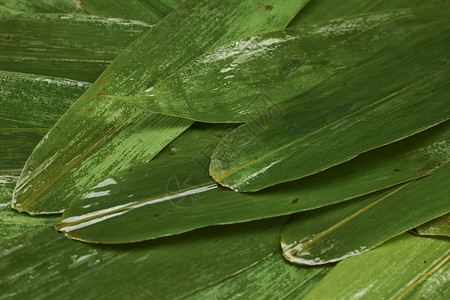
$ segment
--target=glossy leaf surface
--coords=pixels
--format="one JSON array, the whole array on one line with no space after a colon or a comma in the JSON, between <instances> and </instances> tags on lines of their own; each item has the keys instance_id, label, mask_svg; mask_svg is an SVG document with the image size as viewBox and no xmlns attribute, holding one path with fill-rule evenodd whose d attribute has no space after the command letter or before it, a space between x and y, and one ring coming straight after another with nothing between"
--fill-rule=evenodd
<instances>
[{"instance_id":1,"label":"glossy leaf surface","mask_svg":"<svg viewBox=\"0 0 450 300\"><path fill-rule=\"evenodd\" d=\"M150 242L110 246L79 243L72 241L48 228L31 232L0 244L0 283L2 287L1 299L7 299L12 296L23 299L63 299L72 298L95 299L127 298L162 299L178 299L231 276L249 267L278 250L278 240L281 225L286 218L279 218L268 221L210 228L180 236ZM22 285L26 282L26 288Z\"/></svg>"},{"instance_id":2,"label":"glossy leaf surface","mask_svg":"<svg viewBox=\"0 0 450 300\"><path fill-rule=\"evenodd\" d=\"M361 14L378 11L417 7L432 7L438 5L447 5L449 1L443 0L391 0L387 1L373 0L350 0L342 1L337 6L335 0L320 0L318 1L311 1L305 8L305 9L294 18L288 27L293 27L325 20L343 17L352 15Z\"/></svg>"},{"instance_id":3,"label":"glossy leaf surface","mask_svg":"<svg viewBox=\"0 0 450 300\"><path fill-rule=\"evenodd\" d=\"M450 164L447 163L436 170L429 176L397 186L354 200L302 214L287 224L283 230L281 241L284 255L289 261L300 264L315 265L338 261L365 252L389 239L426 222L449 212L450 208L450 191L447 186L450 179Z\"/></svg>"},{"instance_id":4,"label":"glossy leaf surface","mask_svg":"<svg viewBox=\"0 0 450 300\"><path fill-rule=\"evenodd\" d=\"M186 298L186 300L205 299L213 300L244 299L300 299L304 296L333 268L332 266L316 267L300 267L287 263L278 252L245 271Z\"/></svg>"},{"instance_id":5,"label":"glossy leaf surface","mask_svg":"<svg viewBox=\"0 0 450 300\"><path fill-rule=\"evenodd\" d=\"M276 110L269 108L259 116L239 127L224 138L218 146L211 159L210 174L220 184L238 191L256 191L279 183L301 178L314 174L351 159L361 153L412 135L446 120L450 117L448 82L449 73L448 62L448 47L450 40L448 21L443 24L438 22L415 32L396 42L360 64L329 78L329 82L318 87L303 95L289 99L276 105Z\"/></svg>"},{"instance_id":6,"label":"glossy leaf surface","mask_svg":"<svg viewBox=\"0 0 450 300\"><path fill-rule=\"evenodd\" d=\"M46 136L45 140L35 149L27 163L14 193L13 206L20 211L26 211L33 214L62 212L69 201L93 183L110 174L131 166L149 161L166 145L190 126L193 121L147 113L127 104L111 100L99 99L98 94L130 95L138 93L166 78L182 66L200 55L209 49L243 37L269 31L282 29L307 1L273 1L273 9L269 11L258 1L210 1L188 0L181 5L172 13L133 43L120 54L93 85L68 111Z\"/></svg>"},{"instance_id":7,"label":"glossy leaf surface","mask_svg":"<svg viewBox=\"0 0 450 300\"><path fill-rule=\"evenodd\" d=\"M20 14L29 13L85 13L77 4L78 0L34 0L0 0L0 15Z\"/></svg>"},{"instance_id":8,"label":"glossy leaf surface","mask_svg":"<svg viewBox=\"0 0 450 300\"><path fill-rule=\"evenodd\" d=\"M183 0L106 0L84 0L80 2L79 6L88 13L93 15L139 20L152 23L156 23L179 5Z\"/></svg>"},{"instance_id":9,"label":"glossy leaf surface","mask_svg":"<svg viewBox=\"0 0 450 300\"><path fill-rule=\"evenodd\" d=\"M406 233L371 251L339 263L304 299L306 300L325 299L446 299L450 296L450 292L448 288L450 264L449 263L450 243L449 239L417 237Z\"/></svg>"},{"instance_id":10,"label":"glossy leaf surface","mask_svg":"<svg viewBox=\"0 0 450 300\"><path fill-rule=\"evenodd\" d=\"M122 50L152 26L140 21L133 21L75 14L71 15L64 14L32 14L30 15L12 15L0 16L0 36L6 37L0 41L0 69L12 71L38 74L61 77L93 82Z\"/></svg>"},{"instance_id":11,"label":"glossy leaf surface","mask_svg":"<svg viewBox=\"0 0 450 300\"><path fill-rule=\"evenodd\" d=\"M446 214L448 215L445 215L430 221L414 229L415 230L413 231L419 235L429 236L427 235L434 236L445 236L450 237L450 214Z\"/></svg>"},{"instance_id":12,"label":"glossy leaf surface","mask_svg":"<svg viewBox=\"0 0 450 300\"><path fill-rule=\"evenodd\" d=\"M444 146L450 142L450 123L448 122L402 141L371 151L343 164L313 176L280 185L255 193L237 193L219 186L207 175L207 167L210 155L219 139L234 127L196 125L173 142L154 160L145 165L138 166L116 173L95 184L71 202L56 228L73 238L93 242L120 243L148 239L175 234L210 225L248 221L317 208L350 199L427 174L449 158L448 148Z\"/></svg>"},{"instance_id":13,"label":"glossy leaf surface","mask_svg":"<svg viewBox=\"0 0 450 300\"><path fill-rule=\"evenodd\" d=\"M247 121L270 106L305 92L345 67L352 65L413 31L438 19L446 18L446 14L440 9L403 10L379 13L334 20L266 34L237 41L215 49L182 68L170 77L150 89L133 96L125 97L121 99L148 111L206 122L218 123ZM281 113L274 107L275 113Z\"/></svg>"},{"instance_id":14,"label":"glossy leaf surface","mask_svg":"<svg viewBox=\"0 0 450 300\"><path fill-rule=\"evenodd\" d=\"M20 172L26 160L36 145L50 128L55 124L76 98L80 96L90 85L90 83L52 77L1 71L0 73L0 174L8 174L11 172Z\"/></svg>"}]
</instances>

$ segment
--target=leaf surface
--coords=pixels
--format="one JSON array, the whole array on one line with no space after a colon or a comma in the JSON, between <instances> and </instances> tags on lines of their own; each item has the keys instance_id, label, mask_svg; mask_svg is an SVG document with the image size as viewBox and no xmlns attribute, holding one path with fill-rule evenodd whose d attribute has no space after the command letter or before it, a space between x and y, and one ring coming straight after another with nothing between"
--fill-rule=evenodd
<instances>
[{"instance_id":1,"label":"leaf surface","mask_svg":"<svg viewBox=\"0 0 450 300\"><path fill-rule=\"evenodd\" d=\"M419 235L428 236L445 236L450 237L450 214L446 214L448 215L445 215L430 221L414 229L414 233L416 233Z\"/></svg>"},{"instance_id":2,"label":"leaf surface","mask_svg":"<svg viewBox=\"0 0 450 300\"><path fill-rule=\"evenodd\" d=\"M284 255L288 260L294 263L310 265L318 265L341 260L365 252L387 240L450 211L450 191L447 186L450 179L450 164L447 163L437 169L429 176L381 191L369 195L362 198L312 211L301 215L288 223L283 230L281 241Z\"/></svg>"},{"instance_id":3,"label":"leaf surface","mask_svg":"<svg viewBox=\"0 0 450 300\"><path fill-rule=\"evenodd\" d=\"M449 250L450 242L446 239L417 237L406 233L371 251L339 263L304 299L308 300L317 299L431 299L447 299L450 294L448 287L449 277Z\"/></svg>"},{"instance_id":4,"label":"leaf surface","mask_svg":"<svg viewBox=\"0 0 450 300\"><path fill-rule=\"evenodd\" d=\"M0 35L5 37L0 44L0 69L12 71L38 74L61 77L93 82L123 49L152 26L144 22L75 14L32 14L30 15L10 15L0 16Z\"/></svg>"},{"instance_id":5,"label":"leaf surface","mask_svg":"<svg viewBox=\"0 0 450 300\"><path fill-rule=\"evenodd\" d=\"M448 82L449 75L448 50L450 39L448 22L438 23L414 32L361 63L354 66L350 69L329 77L329 82L319 86L302 95L287 100L277 104L275 113L272 107L232 132L221 141L211 158L210 173L213 178L222 185L238 191L256 191L280 183L309 176L351 159L361 153L412 135L446 120L450 117Z\"/></svg>"},{"instance_id":6,"label":"leaf surface","mask_svg":"<svg viewBox=\"0 0 450 300\"><path fill-rule=\"evenodd\" d=\"M358 62L409 33L446 16L440 8L426 10L400 10L346 18L275 32L240 40L212 50L179 70L170 77L148 90L132 96L118 98L148 111L191 119L196 121L218 123L232 122L236 123L248 121L269 106L303 93L342 69Z\"/></svg>"},{"instance_id":7,"label":"leaf surface","mask_svg":"<svg viewBox=\"0 0 450 300\"><path fill-rule=\"evenodd\" d=\"M0 244L0 283L2 287L1 299L9 299L13 297L20 299L66 299L70 298L95 299L127 298L138 299L179 299L234 275L248 268L279 249L277 241L284 218L278 218L267 221L211 228L176 237L151 242L109 246L78 243L56 233L48 227L28 233Z\"/></svg>"},{"instance_id":8,"label":"leaf surface","mask_svg":"<svg viewBox=\"0 0 450 300\"><path fill-rule=\"evenodd\" d=\"M25 211L31 214L54 213L62 212L69 201L94 182L110 174L131 166L149 161L166 145L190 126L193 121L147 113L127 104L112 100L98 99L100 94L128 95L140 92L166 78L182 66L200 55L209 49L243 37L269 31L282 29L307 1L277 1L272 3L273 9L269 11L258 1L210 1L188 0L181 5L153 28L149 30L122 52L83 96L79 98L63 117L49 132L30 157L19 180L18 185L14 193L13 206L20 211Z\"/></svg>"},{"instance_id":9,"label":"leaf surface","mask_svg":"<svg viewBox=\"0 0 450 300\"><path fill-rule=\"evenodd\" d=\"M207 174L208 163L210 155L220 138L233 128L232 126L216 125L209 127L196 125L182 135L168 146L158 157L146 164L127 169L107 177L96 183L72 201L62 216L57 228L72 238L93 242L120 243L154 238L167 235L171 235L210 225L240 222L277 216L316 208L347 200L425 175L449 159L450 155L447 145L450 141L450 123L448 122L402 141L368 152L348 162L307 178L275 186L256 193L239 193L220 187Z\"/></svg>"},{"instance_id":10,"label":"leaf surface","mask_svg":"<svg viewBox=\"0 0 450 300\"><path fill-rule=\"evenodd\" d=\"M32 0L34 1L26 0L0 0L0 15L22 14L27 13L27 14L34 13L83 13L84 11L76 3L81 1L74 0Z\"/></svg>"}]
</instances>

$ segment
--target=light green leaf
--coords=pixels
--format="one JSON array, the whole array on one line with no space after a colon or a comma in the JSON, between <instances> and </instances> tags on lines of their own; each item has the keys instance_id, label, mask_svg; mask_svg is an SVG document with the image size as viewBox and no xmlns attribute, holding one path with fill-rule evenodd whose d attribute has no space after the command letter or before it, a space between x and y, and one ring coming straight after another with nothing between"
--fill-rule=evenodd
<instances>
[{"instance_id":1,"label":"light green leaf","mask_svg":"<svg viewBox=\"0 0 450 300\"><path fill-rule=\"evenodd\" d=\"M90 85L90 83L45 76L0 71L0 174L15 172L20 172L26 160L38 142L70 106L74 100L82 94Z\"/></svg>"},{"instance_id":2,"label":"light green leaf","mask_svg":"<svg viewBox=\"0 0 450 300\"><path fill-rule=\"evenodd\" d=\"M290 262L309 265L318 265L341 260L365 252L389 239L450 211L450 191L447 186L450 179L450 164L447 163L433 172L430 176L413 181L354 200L316 210L300 215L285 226L281 240L284 255Z\"/></svg>"},{"instance_id":3,"label":"light green leaf","mask_svg":"<svg viewBox=\"0 0 450 300\"><path fill-rule=\"evenodd\" d=\"M62 212L69 201L94 182L122 169L151 160L161 149L190 126L193 121L147 113L127 104L97 97L101 94L129 95L138 93L166 78L185 64L199 56L209 49L242 37L272 30L282 29L307 1L284 1L278 0L272 3L273 8L269 11L257 0L245 1L213 1L187 0L153 28L148 31L121 53L93 85L68 111L33 152L24 169L14 194L13 205L16 209L34 214Z\"/></svg>"},{"instance_id":4,"label":"light green leaf","mask_svg":"<svg viewBox=\"0 0 450 300\"><path fill-rule=\"evenodd\" d=\"M303 299L308 300L329 299L448 299L450 295L448 284L450 280L449 275L450 243L448 239L417 237L406 233L363 255L353 257L340 263ZM431 290L429 285L434 286Z\"/></svg>"},{"instance_id":5,"label":"light green leaf","mask_svg":"<svg viewBox=\"0 0 450 300\"><path fill-rule=\"evenodd\" d=\"M448 145L450 141L450 121L429 130L393 144L366 153L350 161L313 176L280 185L255 193L237 193L219 186L208 176L207 170L210 155L220 138L233 128L215 124L209 128L204 125L196 125L173 142L156 158L147 164L134 167L109 176L96 183L74 199L64 213L57 228L72 238L93 242L120 243L148 239L185 232L197 228L218 224L242 222L298 212L328 205L350 199L425 175L449 159L450 155Z\"/></svg>"},{"instance_id":6,"label":"light green leaf","mask_svg":"<svg viewBox=\"0 0 450 300\"><path fill-rule=\"evenodd\" d=\"M55 14L33 14L31 15L12 15L0 16L0 36L5 37L0 46L0 69L12 71L31 73L75 79L75 80L94 81L123 49L152 26L140 21L132 21L120 19L110 19L93 16L75 14L71 15Z\"/></svg>"},{"instance_id":7,"label":"light green leaf","mask_svg":"<svg viewBox=\"0 0 450 300\"><path fill-rule=\"evenodd\" d=\"M354 64L371 55L407 34L439 19L446 18L445 10L438 9L393 11L341 19L275 32L240 40L212 50L179 70L170 77L148 90L132 96L118 98L148 111L191 119L197 121L219 123L248 121L269 106L298 95L317 85L341 69Z\"/></svg>"},{"instance_id":8,"label":"light green leaf","mask_svg":"<svg viewBox=\"0 0 450 300\"><path fill-rule=\"evenodd\" d=\"M31 13L84 13L84 11L78 6L81 1L77 0L15 0L0 0L0 15L18 14Z\"/></svg>"},{"instance_id":9,"label":"light green leaf","mask_svg":"<svg viewBox=\"0 0 450 300\"><path fill-rule=\"evenodd\" d=\"M210 228L180 236L148 242L123 245L93 245L74 242L46 227L4 242L0 244L0 284L2 288L0 299L76 299L179 299L234 275L252 266L279 249L278 240L281 225L285 218L278 218L266 221Z\"/></svg>"},{"instance_id":10,"label":"light green leaf","mask_svg":"<svg viewBox=\"0 0 450 300\"><path fill-rule=\"evenodd\" d=\"M448 104L449 50L450 39L448 22L438 23L415 32L396 42L360 64L329 78L329 82L311 90L307 93L287 100L271 107L257 117L239 127L224 138L218 146L211 159L210 174L218 183L239 191L256 191L280 183L309 176L351 159L361 153L415 134L450 118L450 108Z\"/></svg>"},{"instance_id":11,"label":"light green leaf","mask_svg":"<svg viewBox=\"0 0 450 300\"><path fill-rule=\"evenodd\" d=\"M185 298L187 300L204 299L213 300L254 299L300 299L308 293L332 268L332 266L316 267L301 267L295 266L286 262L279 253L275 253L247 270L224 281L216 284L189 297Z\"/></svg>"},{"instance_id":12,"label":"light green leaf","mask_svg":"<svg viewBox=\"0 0 450 300\"><path fill-rule=\"evenodd\" d=\"M430 221L414 229L413 233L420 235L429 236L427 235L434 236L445 236L450 237L450 214L448 214L435 219Z\"/></svg>"},{"instance_id":13,"label":"light green leaf","mask_svg":"<svg viewBox=\"0 0 450 300\"><path fill-rule=\"evenodd\" d=\"M293 27L325 20L366 13L371 12L395 9L419 7L433 7L444 4L448 4L448 0L391 0L387 1L379 0L351 0L341 1L338 6L335 0L317 0L309 2L307 6L292 20L288 27Z\"/></svg>"},{"instance_id":14,"label":"light green leaf","mask_svg":"<svg viewBox=\"0 0 450 300\"><path fill-rule=\"evenodd\" d=\"M84 0L79 2L79 6L89 14L108 17L112 17L146 21L150 23L156 23L179 5L183 0Z\"/></svg>"}]
</instances>

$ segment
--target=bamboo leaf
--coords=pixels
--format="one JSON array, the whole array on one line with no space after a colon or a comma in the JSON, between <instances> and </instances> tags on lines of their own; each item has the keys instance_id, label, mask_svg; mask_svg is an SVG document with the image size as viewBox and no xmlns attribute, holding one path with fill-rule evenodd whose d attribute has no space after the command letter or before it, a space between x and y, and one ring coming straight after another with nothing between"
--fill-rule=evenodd
<instances>
[{"instance_id":1,"label":"bamboo leaf","mask_svg":"<svg viewBox=\"0 0 450 300\"><path fill-rule=\"evenodd\" d=\"M445 215L430 221L416 228L415 228L413 232L419 234L417 235L429 236L427 235L434 236L445 236L450 237L450 214L446 214L448 215Z\"/></svg>"},{"instance_id":2,"label":"bamboo leaf","mask_svg":"<svg viewBox=\"0 0 450 300\"><path fill-rule=\"evenodd\" d=\"M447 163L436 170L430 176L387 189L355 200L309 212L302 215L287 224L283 230L281 242L284 255L291 262L300 264L315 265L338 261L365 252L389 239L450 211L450 191L447 186L450 179L450 164Z\"/></svg>"},{"instance_id":3,"label":"bamboo leaf","mask_svg":"<svg viewBox=\"0 0 450 300\"><path fill-rule=\"evenodd\" d=\"M267 221L211 228L172 238L161 239L156 241L123 245L92 245L74 242L48 228L31 232L0 244L0 281L2 292L0 298L7 299L13 297L19 299L66 299L71 298L94 299L130 298L135 299L179 299L234 275L252 266L278 249L277 239L281 225L285 218L278 218Z\"/></svg>"},{"instance_id":4,"label":"bamboo leaf","mask_svg":"<svg viewBox=\"0 0 450 300\"><path fill-rule=\"evenodd\" d=\"M77 1L71 0L35 0L31 1L27 0L0 0L0 15L39 13L82 13L84 12L78 5Z\"/></svg>"},{"instance_id":5,"label":"bamboo leaf","mask_svg":"<svg viewBox=\"0 0 450 300\"><path fill-rule=\"evenodd\" d=\"M317 208L350 199L425 175L449 159L450 155L446 146L450 141L450 123L448 122L402 141L368 152L348 162L307 178L283 184L255 193L238 193L220 187L207 175L208 159L219 139L234 127L230 126L216 125L209 128L204 125L196 125L186 132L173 142L156 158L147 164L134 167L109 176L94 184L71 202L56 228L72 238L91 242L118 243L135 241L176 234L197 228L218 224L232 223L272 217Z\"/></svg>"},{"instance_id":6,"label":"bamboo leaf","mask_svg":"<svg viewBox=\"0 0 450 300\"><path fill-rule=\"evenodd\" d=\"M110 174L133 165L149 161L166 145L190 126L193 121L147 113L123 103L111 100L99 99L98 94L128 95L137 93L156 84L169 76L183 65L194 59L212 47L221 45L236 39L272 30L282 29L307 1L272 1L272 8L269 12L259 1L211 1L187 0L172 13L124 50L84 95L78 99L58 123L49 132L32 154L25 167L14 193L13 206L20 211L25 211L31 214L62 212L68 202L92 183Z\"/></svg>"},{"instance_id":7,"label":"bamboo leaf","mask_svg":"<svg viewBox=\"0 0 450 300\"><path fill-rule=\"evenodd\" d=\"M442 9L393 11L346 18L275 32L240 40L212 50L179 70L170 77L148 90L132 96L118 98L148 111L191 119L197 121L219 123L248 121L269 106L298 95L317 85L341 69L354 64L404 36L404 35L445 17Z\"/></svg>"},{"instance_id":8,"label":"bamboo leaf","mask_svg":"<svg viewBox=\"0 0 450 300\"><path fill-rule=\"evenodd\" d=\"M306 295L332 268L332 266L316 267L310 268L294 266L284 261L279 253L275 253L247 270L228 279L196 293L186 298L186 300L203 299L215 300L226 299L300 299Z\"/></svg>"},{"instance_id":9,"label":"bamboo leaf","mask_svg":"<svg viewBox=\"0 0 450 300\"><path fill-rule=\"evenodd\" d=\"M183 0L135 0L131 1L117 0L84 0L79 2L79 6L88 13L94 15L109 17L123 18L127 19L140 20L151 23L156 23L179 5Z\"/></svg>"},{"instance_id":10,"label":"bamboo leaf","mask_svg":"<svg viewBox=\"0 0 450 300\"><path fill-rule=\"evenodd\" d=\"M391 0L387 1L373 0L348 0L337 5L334 0L321 0L319 1L311 1L291 22L288 27L293 27L325 20L343 17L352 15L361 14L378 11L407 8L420 7L433 7L444 4L448 4L448 1L444 0Z\"/></svg>"},{"instance_id":11,"label":"bamboo leaf","mask_svg":"<svg viewBox=\"0 0 450 300\"><path fill-rule=\"evenodd\" d=\"M0 174L8 174L11 172L20 172L26 160L38 142L45 134L57 121L64 112L69 108L73 101L83 93L90 85L90 83L70 80L59 78L35 75L0 71L0 124Z\"/></svg>"},{"instance_id":12,"label":"bamboo leaf","mask_svg":"<svg viewBox=\"0 0 450 300\"><path fill-rule=\"evenodd\" d=\"M307 300L316 299L430 299L447 299L450 295L448 288L449 260L449 243L448 239L416 237L406 233L365 254L351 258L340 263L303 299Z\"/></svg>"},{"instance_id":13,"label":"bamboo leaf","mask_svg":"<svg viewBox=\"0 0 450 300\"><path fill-rule=\"evenodd\" d=\"M450 39L448 33L448 22L442 24L437 23L409 35L374 56L346 71L330 77L329 82L318 87L303 95L289 99L270 108L254 119L239 127L224 138L218 146L211 159L210 174L216 181L225 186L240 191L256 191L279 183L301 178L314 174L351 159L361 153L412 135L446 120L450 117L450 110L447 85L449 73L448 62L448 46Z\"/></svg>"},{"instance_id":14,"label":"bamboo leaf","mask_svg":"<svg viewBox=\"0 0 450 300\"><path fill-rule=\"evenodd\" d=\"M12 15L0 16L0 35L5 37L0 44L0 69L68 78L87 81L94 81L121 51L144 32L152 26L140 21L133 21L75 14L71 15L64 14L33 14L31 15Z\"/></svg>"}]
</instances>

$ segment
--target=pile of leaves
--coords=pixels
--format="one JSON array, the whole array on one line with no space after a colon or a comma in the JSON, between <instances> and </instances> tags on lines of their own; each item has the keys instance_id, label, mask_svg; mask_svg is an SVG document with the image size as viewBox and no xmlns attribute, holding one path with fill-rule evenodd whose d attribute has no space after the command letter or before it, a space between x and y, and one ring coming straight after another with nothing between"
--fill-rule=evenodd
<instances>
[{"instance_id":1,"label":"pile of leaves","mask_svg":"<svg viewBox=\"0 0 450 300\"><path fill-rule=\"evenodd\" d=\"M450 299L450 184L450 103L449 99L450 5L446 0L363 0L274 0L268 3L257 0L108 0L0 0L0 272L0 299L434 299Z\"/></svg>"}]
</instances>

